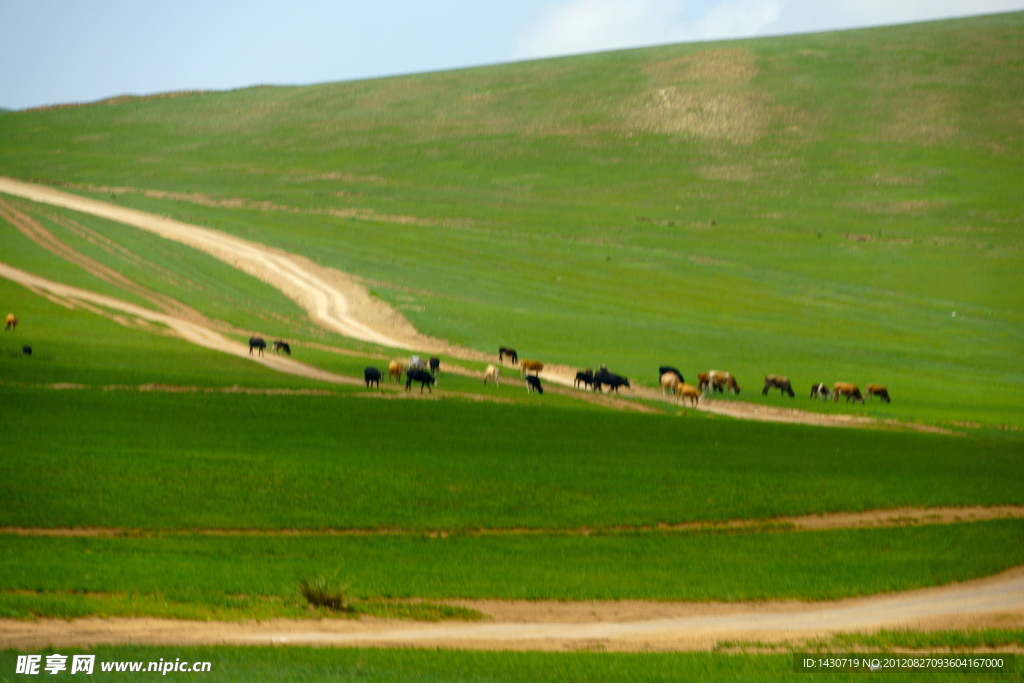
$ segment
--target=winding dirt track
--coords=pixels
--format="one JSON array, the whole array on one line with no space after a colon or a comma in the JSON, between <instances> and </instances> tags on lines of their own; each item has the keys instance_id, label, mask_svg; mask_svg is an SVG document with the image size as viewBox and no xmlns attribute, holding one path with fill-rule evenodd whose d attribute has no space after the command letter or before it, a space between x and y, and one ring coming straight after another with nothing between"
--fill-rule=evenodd
<instances>
[{"instance_id":1,"label":"winding dirt track","mask_svg":"<svg viewBox=\"0 0 1024 683\"><path fill-rule=\"evenodd\" d=\"M481 611L488 617L482 622L415 623L380 619L299 621L282 619L256 623L191 622L156 619L99 619L20 621L0 619L0 644L20 648L82 646L128 643L182 645L213 644L280 644L361 647L432 647L490 649L555 650L590 648L627 651L648 650L700 650L713 648L722 641L794 642L846 632L872 632L882 629L924 629L991 626L1016 627L1024 626L1024 567L994 577L952 585L895 594L818 603L778 602L736 604L610 603L577 603L474 601L453 602Z\"/></svg>"},{"instance_id":2,"label":"winding dirt track","mask_svg":"<svg viewBox=\"0 0 1024 683\"><path fill-rule=\"evenodd\" d=\"M823 603L696 604L636 603L522 603L491 601L460 601L491 616L485 623L416 624L381 620L275 621L260 623L202 623L148 619L99 619L22 621L0 620L0 646L30 647L130 643L198 644L203 643L285 643L360 646L433 646L493 649L571 649L597 647L619 650L668 649L707 649L722 640L782 641L885 628L954 628L979 625L1024 626L1024 567L994 577L955 585L891 595ZM0 192L80 211L143 229L199 249L279 289L303 307L314 321L345 336L394 348L442 353L467 360L493 360L492 356L420 335L399 313L372 299L355 279L300 257L201 227L11 179L0 177ZM250 359L247 346L231 340L207 326L166 312L160 313L109 297L47 280L2 263L0 275L69 305L89 306L165 327L197 345ZM884 423L857 416L820 415L792 409L757 406L736 401L707 401L699 409L750 419L836 426L911 427L915 425ZM290 359L270 356L251 360L280 371L333 383L362 384L359 380L319 370ZM549 382L570 385L576 369L554 365L543 374ZM636 388L630 396L663 400L656 389Z\"/></svg>"}]
</instances>

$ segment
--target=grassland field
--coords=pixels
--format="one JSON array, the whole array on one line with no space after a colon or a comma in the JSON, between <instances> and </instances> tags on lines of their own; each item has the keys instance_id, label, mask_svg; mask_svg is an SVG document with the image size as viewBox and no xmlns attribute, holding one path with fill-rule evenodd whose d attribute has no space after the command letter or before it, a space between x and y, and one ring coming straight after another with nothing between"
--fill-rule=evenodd
<instances>
[{"instance_id":1,"label":"grassland field","mask_svg":"<svg viewBox=\"0 0 1024 683\"><path fill-rule=\"evenodd\" d=\"M961 436L747 423L659 405L655 415L625 414L552 392L529 400L519 382L485 390L503 404L467 401L484 391L477 378L443 373L441 400L374 400L365 389L293 377L40 294L0 279L0 312L17 311L23 325L0 338L0 527L58 528L107 527L127 534L109 539L0 535L0 617L154 616L230 619L324 616L303 606L295 582L305 572L339 576L369 612L389 600L466 598L708 600L827 599L923 587L984 576L1024 563L1024 521L1010 520L900 528L796 532L774 525L731 532L640 530L622 527L911 507L1023 504L1024 200L1018 190L1024 138L1024 12L883 29L646 49L363 82L137 98L0 115L0 173L206 226L299 254L356 276L425 333L485 351L504 343L549 363L612 368L652 387L658 365L679 365L689 377L715 366L735 372L747 401L953 427ZM292 340L298 360L356 378L364 367L409 354L325 332L282 293L206 255L108 220L0 196L64 246L48 249L0 218L0 262L153 309L166 296L211 320L238 341L253 332ZM90 649L112 660L182 655L216 662L211 680L345 680L640 680L784 678L793 669L789 655L638 655L142 647ZM842 379L888 384L894 403L853 406L809 402L809 384ZM361 536L203 535L208 529L395 531ZM323 395L143 392L146 384L206 389L319 390ZM756 395L766 373L789 374L798 398ZM922 642L985 647L960 631ZM388 612L414 618L473 618L468 612ZM0 681L9 678L15 651L0 652ZM1019 629L996 639L1019 647ZM883 638L857 646L901 647ZM481 528L532 533L478 534Z\"/></svg>"}]
</instances>

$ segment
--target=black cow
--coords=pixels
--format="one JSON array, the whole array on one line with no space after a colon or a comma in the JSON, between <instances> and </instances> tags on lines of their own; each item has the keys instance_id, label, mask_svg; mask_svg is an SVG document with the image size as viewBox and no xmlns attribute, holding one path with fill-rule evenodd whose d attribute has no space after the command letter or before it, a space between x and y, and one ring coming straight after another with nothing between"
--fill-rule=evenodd
<instances>
[{"instance_id":1,"label":"black cow","mask_svg":"<svg viewBox=\"0 0 1024 683\"><path fill-rule=\"evenodd\" d=\"M618 393L619 387L623 386L630 388L628 379L608 371L606 367L604 365L594 376L594 386L597 391L602 392L602 385L608 385L611 391Z\"/></svg>"},{"instance_id":2,"label":"black cow","mask_svg":"<svg viewBox=\"0 0 1024 683\"><path fill-rule=\"evenodd\" d=\"M440 359L437 357L431 357L428 362L430 372L436 375L439 371Z\"/></svg>"},{"instance_id":3,"label":"black cow","mask_svg":"<svg viewBox=\"0 0 1024 683\"><path fill-rule=\"evenodd\" d=\"M768 394L770 389L777 388L781 391L779 392L788 394L791 398L795 396L788 378L783 376L771 375L765 376L765 383L762 392L763 397Z\"/></svg>"},{"instance_id":4,"label":"black cow","mask_svg":"<svg viewBox=\"0 0 1024 683\"><path fill-rule=\"evenodd\" d=\"M506 347L499 347L499 361L503 366L503 359L506 355L510 356L512 364L514 365L518 363L518 356L516 350Z\"/></svg>"},{"instance_id":5,"label":"black cow","mask_svg":"<svg viewBox=\"0 0 1024 683\"><path fill-rule=\"evenodd\" d=\"M809 398L827 400L831 399L831 392L827 386L823 383L817 383L812 386Z\"/></svg>"},{"instance_id":6,"label":"black cow","mask_svg":"<svg viewBox=\"0 0 1024 683\"><path fill-rule=\"evenodd\" d=\"M592 369L588 368L582 371L578 371L575 376L574 387L578 388L582 384L589 388L594 384L594 373Z\"/></svg>"},{"instance_id":7,"label":"black cow","mask_svg":"<svg viewBox=\"0 0 1024 683\"><path fill-rule=\"evenodd\" d=\"M31 346L25 345L27 346L23 346L22 351L24 355L32 356L32 350Z\"/></svg>"},{"instance_id":8,"label":"black cow","mask_svg":"<svg viewBox=\"0 0 1024 683\"><path fill-rule=\"evenodd\" d=\"M532 393L534 391L542 395L544 392L539 377L531 375L526 376L527 388L528 393Z\"/></svg>"},{"instance_id":9,"label":"black cow","mask_svg":"<svg viewBox=\"0 0 1024 683\"><path fill-rule=\"evenodd\" d=\"M282 340L275 340L272 345L275 353L279 353L283 351L286 355L290 356L290 345L286 342Z\"/></svg>"},{"instance_id":10,"label":"black cow","mask_svg":"<svg viewBox=\"0 0 1024 683\"><path fill-rule=\"evenodd\" d=\"M681 383L685 382L682 373L676 368L669 366L660 366L659 369L658 380L660 381L661 376L668 372L674 373L678 376L680 384Z\"/></svg>"},{"instance_id":11,"label":"black cow","mask_svg":"<svg viewBox=\"0 0 1024 683\"><path fill-rule=\"evenodd\" d=\"M260 337L251 337L249 340L249 355L252 355L254 349L258 349L258 355L262 356L267 345L264 339Z\"/></svg>"},{"instance_id":12,"label":"black cow","mask_svg":"<svg viewBox=\"0 0 1024 683\"><path fill-rule=\"evenodd\" d=\"M373 382L379 389L379 383L382 376L381 371L374 367L366 367L364 370L364 378L367 389Z\"/></svg>"},{"instance_id":13,"label":"black cow","mask_svg":"<svg viewBox=\"0 0 1024 683\"><path fill-rule=\"evenodd\" d=\"M417 369L409 369L406 374L407 378L406 387L406 391L410 390L413 382L421 382L421 394L425 386L431 394L433 390L429 387L436 385L436 379L431 373L425 370Z\"/></svg>"}]
</instances>

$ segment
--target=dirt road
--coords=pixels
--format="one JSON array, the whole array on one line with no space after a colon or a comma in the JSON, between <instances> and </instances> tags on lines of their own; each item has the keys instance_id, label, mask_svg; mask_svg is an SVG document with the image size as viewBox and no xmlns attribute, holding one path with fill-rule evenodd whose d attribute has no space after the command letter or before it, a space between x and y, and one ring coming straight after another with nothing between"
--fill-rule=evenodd
<instances>
[{"instance_id":1,"label":"dirt road","mask_svg":"<svg viewBox=\"0 0 1024 683\"><path fill-rule=\"evenodd\" d=\"M194 622L154 619L99 619L20 621L0 619L0 645L19 648L85 646L104 644L278 644L383 647L409 646L489 649L558 650L589 648L627 651L650 650L706 650L724 641L797 642L844 632L873 632L880 629L928 629L996 626L1019 628L1024 624L1024 567L997 576L953 585L890 595L817 603L781 602L726 604L643 603L633 602L573 602L454 601L487 614L485 621L426 623L374 619L301 621L287 620L238 623Z\"/></svg>"}]
</instances>

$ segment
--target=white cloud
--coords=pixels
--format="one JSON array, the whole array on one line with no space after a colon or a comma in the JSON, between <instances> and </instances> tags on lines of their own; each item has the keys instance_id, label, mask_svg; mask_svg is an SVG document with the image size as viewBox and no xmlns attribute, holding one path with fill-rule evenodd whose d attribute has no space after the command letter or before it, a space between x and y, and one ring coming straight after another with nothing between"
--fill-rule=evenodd
<instances>
[{"instance_id":1,"label":"white cloud","mask_svg":"<svg viewBox=\"0 0 1024 683\"><path fill-rule=\"evenodd\" d=\"M883 25L1024 9L1024 0L596 0L553 0L551 8L519 37L514 57L521 59L590 52L675 42L686 42Z\"/></svg>"}]
</instances>

